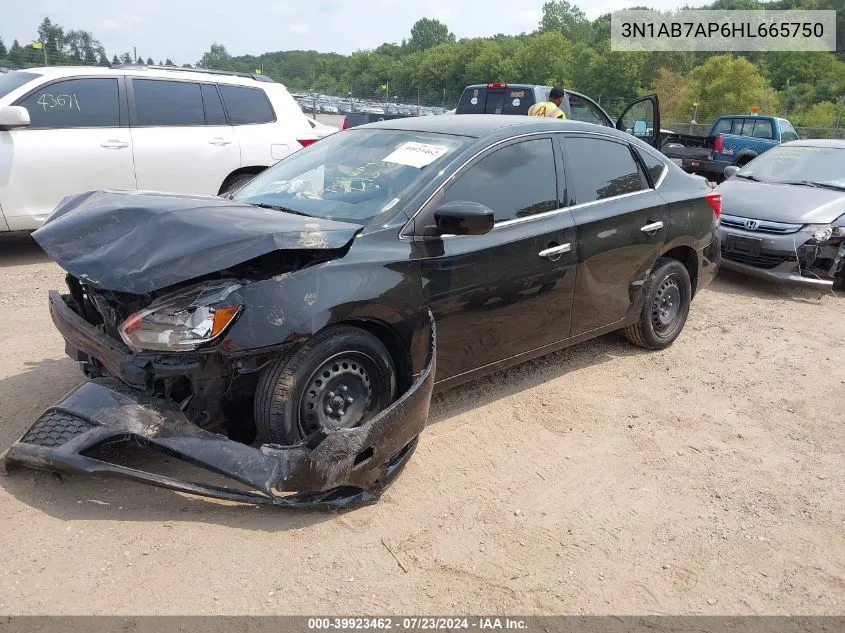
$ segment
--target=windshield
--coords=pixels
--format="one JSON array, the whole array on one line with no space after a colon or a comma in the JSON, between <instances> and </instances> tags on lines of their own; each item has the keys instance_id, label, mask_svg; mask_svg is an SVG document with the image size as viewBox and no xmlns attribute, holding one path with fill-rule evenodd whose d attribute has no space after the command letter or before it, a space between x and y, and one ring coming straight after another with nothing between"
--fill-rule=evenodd
<instances>
[{"instance_id":1,"label":"windshield","mask_svg":"<svg viewBox=\"0 0 845 633\"><path fill-rule=\"evenodd\" d=\"M17 88L38 77L37 74L15 71L0 74L0 98L4 97Z\"/></svg>"},{"instance_id":2,"label":"windshield","mask_svg":"<svg viewBox=\"0 0 845 633\"><path fill-rule=\"evenodd\" d=\"M803 183L840 188L845 186L845 148L801 146L779 146L766 152L746 165L737 173L737 177L750 178L764 182Z\"/></svg>"},{"instance_id":3,"label":"windshield","mask_svg":"<svg viewBox=\"0 0 845 633\"><path fill-rule=\"evenodd\" d=\"M365 224L377 215L400 205L437 172L439 166L471 142L470 138L410 131L361 129L338 132L294 154L261 173L233 196L235 200L253 204L270 206L309 216Z\"/></svg>"}]
</instances>

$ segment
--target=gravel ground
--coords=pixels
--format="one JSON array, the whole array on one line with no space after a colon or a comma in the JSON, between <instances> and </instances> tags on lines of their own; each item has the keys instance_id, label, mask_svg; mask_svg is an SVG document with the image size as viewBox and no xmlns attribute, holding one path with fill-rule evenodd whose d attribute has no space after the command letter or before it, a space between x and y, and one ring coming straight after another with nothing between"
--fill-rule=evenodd
<instances>
[{"instance_id":1,"label":"gravel ground","mask_svg":"<svg viewBox=\"0 0 845 633\"><path fill-rule=\"evenodd\" d=\"M778 287L724 273L695 299L685 331L673 347L661 353L644 353L612 335L435 396L428 427L410 464L377 505L341 514L290 512L210 501L127 482L16 471L0 482L0 614L395 614L406 613L610 614L837 614L845 601L845 435L842 431L845 384L845 304L835 296ZM12 444L39 413L83 379L74 363L67 359L46 308L46 290L63 286L63 275L26 236L0 236L0 347L0 449Z\"/></svg>"}]
</instances>

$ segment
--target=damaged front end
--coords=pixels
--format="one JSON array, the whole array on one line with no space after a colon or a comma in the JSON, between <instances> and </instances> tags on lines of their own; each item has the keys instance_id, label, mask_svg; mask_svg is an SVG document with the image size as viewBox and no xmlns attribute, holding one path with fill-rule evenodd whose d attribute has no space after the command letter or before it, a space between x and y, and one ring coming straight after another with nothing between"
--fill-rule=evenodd
<instances>
[{"instance_id":1,"label":"damaged front end","mask_svg":"<svg viewBox=\"0 0 845 633\"><path fill-rule=\"evenodd\" d=\"M192 494L248 503L272 504L277 506L340 509L374 502L407 462L426 423L434 383L435 363L435 329L433 317L429 312L428 349L424 368L414 376L411 386L388 408L355 428L318 431L295 446L266 445L253 447L203 429L190 421L181 408L171 400L152 397L113 378L98 378L85 382L44 413L2 457L6 471L18 466L38 469L120 477ZM238 483L238 488L191 482L106 461L99 447L128 440L148 445Z\"/></svg>"}]
</instances>

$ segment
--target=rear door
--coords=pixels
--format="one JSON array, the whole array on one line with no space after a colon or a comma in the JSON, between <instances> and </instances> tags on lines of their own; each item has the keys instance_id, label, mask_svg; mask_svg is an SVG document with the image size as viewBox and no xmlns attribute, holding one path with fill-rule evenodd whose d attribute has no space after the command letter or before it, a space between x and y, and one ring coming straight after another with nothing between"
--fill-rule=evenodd
<instances>
[{"instance_id":1,"label":"rear door","mask_svg":"<svg viewBox=\"0 0 845 633\"><path fill-rule=\"evenodd\" d=\"M418 238L421 271L437 325L438 349L437 365L438 381L565 339L569 333L575 262L575 230L571 212L561 207L566 192L557 186L562 167L558 149L550 138L541 136L511 141L488 151L465 168L448 188L434 197L429 205L415 219L415 234L424 234L424 227L433 224L433 212L447 202L468 201L484 204L495 212L495 228L486 235L452 236Z\"/></svg>"},{"instance_id":2,"label":"rear door","mask_svg":"<svg viewBox=\"0 0 845 633\"><path fill-rule=\"evenodd\" d=\"M646 278L666 239L666 205L655 190L629 145L618 138L596 134L570 134L561 136L568 182L574 183L569 189L571 209L577 228L577 272L572 314L571 336L575 336L620 321L630 312Z\"/></svg>"},{"instance_id":3,"label":"rear door","mask_svg":"<svg viewBox=\"0 0 845 633\"><path fill-rule=\"evenodd\" d=\"M61 200L67 196L98 189L134 189L136 185L125 97L121 77L99 77L66 78L42 84L14 103L29 110L31 126L0 133L0 200L10 230L28 230L38 228Z\"/></svg>"},{"instance_id":4,"label":"rear door","mask_svg":"<svg viewBox=\"0 0 845 633\"><path fill-rule=\"evenodd\" d=\"M637 100L629 104L617 121L616 128L633 135L659 150L661 144L659 103L656 95L651 95Z\"/></svg>"},{"instance_id":5,"label":"rear door","mask_svg":"<svg viewBox=\"0 0 845 633\"><path fill-rule=\"evenodd\" d=\"M138 189L198 195L217 195L223 183L230 173L240 167L240 149L231 127L227 124L221 101L214 84L202 84L197 82L132 78L128 78L129 85L131 130Z\"/></svg>"}]
</instances>

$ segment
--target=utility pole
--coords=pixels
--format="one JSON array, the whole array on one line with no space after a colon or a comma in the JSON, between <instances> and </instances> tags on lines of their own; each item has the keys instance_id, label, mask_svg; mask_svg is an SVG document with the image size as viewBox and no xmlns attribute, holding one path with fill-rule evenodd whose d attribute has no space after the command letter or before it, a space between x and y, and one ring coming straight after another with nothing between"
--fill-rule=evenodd
<instances>
[{"instance_id":1,"label":"utility pole","mask_svg":"<svg viewBox=\"0 0 845 633\"><path fill-rule=\"evenodd\" d=\"M137 51L136 46L133 46L133 63L137 63Z\"/></svg>"},{"instance_id":2,"label":"utility pole","mask_svg":"<svg viewBox=\"0 0 845 633\"><path fill-rule=\"evenodd\" d=\"M446 90L447 89L443 88L442 107L443 110L445 111Z\"/></svg>"}]
</instances>

